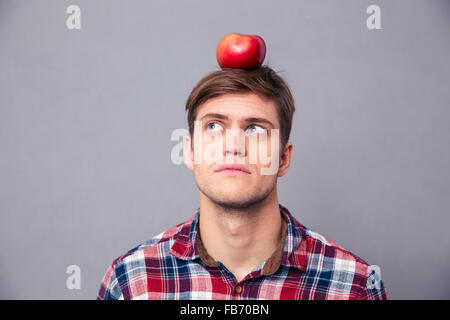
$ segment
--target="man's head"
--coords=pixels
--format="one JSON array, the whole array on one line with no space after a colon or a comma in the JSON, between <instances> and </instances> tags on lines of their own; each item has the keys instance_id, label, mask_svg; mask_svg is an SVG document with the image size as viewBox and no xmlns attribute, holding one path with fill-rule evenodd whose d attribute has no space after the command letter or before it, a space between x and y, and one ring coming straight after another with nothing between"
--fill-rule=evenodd
<instances>
[{"instance_id":1,"label":"man's head","mask_svg":"<svg viewBox=\"0 0 450 320\"><path fill-rule=\"evenodd\" d=\"M292 154L292 144L288 142L295 108L291 92L285 81L266 65L253 70L224 69L208 74L195 86L186 102L186 108L190 135L186 137L184 154L187 167L194 171L196 183L202 193L215 203L227 208L245 208L262 201L275 190L277 177L284 175L287 171ZM216 171L221 169L223 163L240 163L246 172L236 176L236 172ZM224 162L193 161L200 154L200 160L210 151L217 156L224 156ZM268 166L272 168L274 163L276 167L270 175L262 173ZM264 162L261 157L262 153L271 158L271 163ZM257 157L256 162L251 160L256 153Z\"/></svg>"},{"instance_id":2,"label":"man's head","mask_svg":"<svg viewBox=\"0 0 450 320\"><path fill-rule=\"evenodd\" d=\"M274 70L267 66L262 66L252 70L233 69L229 68L216 71L210 73L200 80L191 92L186 102L187 119L189 128L190 135L193 136L194 126L199 107L208 100L222 95L231 94L254 93L265 99L275 101L278 120L280 124L280 129L281 147L284 147L289 138L292 125L292 121L295 110L295 105L293 97L288 85Z\"/></svg>"}]
</instances>

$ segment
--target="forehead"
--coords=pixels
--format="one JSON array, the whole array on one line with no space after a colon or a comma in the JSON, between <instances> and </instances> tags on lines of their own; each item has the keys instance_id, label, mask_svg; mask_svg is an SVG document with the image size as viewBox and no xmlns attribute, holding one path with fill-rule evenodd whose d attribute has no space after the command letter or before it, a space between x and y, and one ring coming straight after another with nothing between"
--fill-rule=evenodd
<instances>
[{"instance_id":1,"label":"forehead","mask_svg":"<svg viewBox=\"0 0 450 320\"><path fill-rule=\"evenodd\" d=\"M254 117L259 118L264 118L270 121L274 124L278 125L278 119L275 101L264 99L253 93L248 93L246 94L228 94L213 98L207 101L198 107L196 119L200 119L204 115L208 113L219 113L227 116L233 120L239 121L243 119Z\"/></svg>"}]
</instances>

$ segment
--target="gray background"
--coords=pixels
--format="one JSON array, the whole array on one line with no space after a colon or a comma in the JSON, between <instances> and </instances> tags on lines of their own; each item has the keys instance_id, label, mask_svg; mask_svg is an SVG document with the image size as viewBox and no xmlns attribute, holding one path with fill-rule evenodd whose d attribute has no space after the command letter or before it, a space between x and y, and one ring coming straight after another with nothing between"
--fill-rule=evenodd
<instances>
[{"instance_id":1,"label":"gray background","mask_svg":"<svg viewBox=\"0 0 450 320\"><path fill-rule=\"evenodd\" d=\"M199 195L191 172L183 165L174 165L170 158L171 149L179 142L169 140L173 130L187 127L184 104L191 89L203 75L218 68L215 58L216 45L223 35L233 32L262 35L267 45L266 64L281 72L292 88L297 106L291 138L294 145L293 161L287 175L279 179L279 199L303 224L328 237L372 264L378 264L391 299L450 299L449 169L450 63L450 1L230 1L74 1L10 1L0 0L0 299L94 299L107 267L114 258L164 230L189 218L199 204ZM81 6L81 30L67 30L66 9L71 3ZM381 6L381 30L368 30L366 9L371 3ZM81 290L68 290L66 268L73 263L81 267Z\"/></svg>"}]
</instances>

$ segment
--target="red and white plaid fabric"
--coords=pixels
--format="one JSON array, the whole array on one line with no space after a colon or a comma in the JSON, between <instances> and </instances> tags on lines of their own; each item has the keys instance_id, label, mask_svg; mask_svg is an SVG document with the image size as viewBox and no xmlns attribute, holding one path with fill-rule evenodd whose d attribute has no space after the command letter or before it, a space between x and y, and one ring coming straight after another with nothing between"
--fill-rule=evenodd
<instances>
[{"instance_id":1,"label":"red and white plaid fabric","mask_svg":"<svg viewBox=\"0 0 450 320\"><path fill-rule=\"evenodd\" d=\"M360 258L323 236L300 224L285 207L279 204L281 214L284 220L283 240L276 252L247 275L242 281L238 282L232 273L219 261L215 261L207 254L198 235L199 208L189 220L171 228L138 246L114 260L105 275L98 294L97 299L229 299L273 299L277 300L318 299L359 299L364 300L389 299L380 276L379 268L370 266Z\"/></svg>"}]
</instances>

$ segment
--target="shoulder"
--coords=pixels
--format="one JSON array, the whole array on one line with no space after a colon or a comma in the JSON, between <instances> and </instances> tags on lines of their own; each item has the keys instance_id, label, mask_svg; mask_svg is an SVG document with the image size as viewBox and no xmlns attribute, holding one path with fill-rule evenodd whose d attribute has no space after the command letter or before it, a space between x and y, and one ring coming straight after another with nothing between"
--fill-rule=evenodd
<instances>
[{"instance_id":1,"label":"shoulder","mask_svg":"<svg viewBox=\"0 0 450 320\"><path fill-rule=\"evenodd\" d=\"M186 225L186 222L183 222L168 229L162 232L148 240L136 246L128 251L124 254L114 259L112 264L115 266L120 266L121 264L137 262L138 261L142 261L146 259L162 258L169 254L171 244L173 244L175 235Z\"/></svg>"},{"instance_id":2,"label":"shoulder","mask_svg":"<svg viewBox=\"0 0 450 320\"><path fill-rule=\"evenodd\" d=\"M336 291L344 289L349 293L348 299L387 299L387 294L384 288L381 278L381 271L379 267L375 265L371 265L363 259L354 253L348 250L329 238L321 234L304 226L308 249L308 268L315 271L330 288L334 287Z\"/></svg>"},{"instance_id":3,"label":"shoulder","mask_svg":"<svg viewBox=\"0 0 450 320\"><path fill-rule=\"evenodd\" d=\"M305 227L305 231L307 239L311 242L314 242L314 248L311 248L311 254L320 254L328 258L332 258L351 262L361 267L368 267L369 265L367 262L357 255L350 251L346 249L331 239L309 228Z\"/></svg>"},{"instance_id":4,"label":"shoulder","mask_svg":"<svg viewBox=\"0 0 450 320\"><path fill-rule=\"evenodd\" d=\"M101 286L96 299L128 299L133 295L145 297L146 291L146 282L147 274L153 270L159 270L161 265L170 255L170 249L174 241L175 236L179 233L181 229L188 227L189 220L181 223L166 230L146 241L136 246L127 252L113 260L103 278ZM130 288L130 284L133 284L133 288Z\"/></svg>"}]
</instances>

